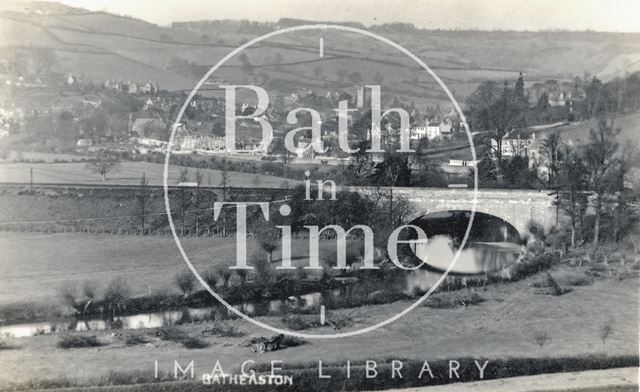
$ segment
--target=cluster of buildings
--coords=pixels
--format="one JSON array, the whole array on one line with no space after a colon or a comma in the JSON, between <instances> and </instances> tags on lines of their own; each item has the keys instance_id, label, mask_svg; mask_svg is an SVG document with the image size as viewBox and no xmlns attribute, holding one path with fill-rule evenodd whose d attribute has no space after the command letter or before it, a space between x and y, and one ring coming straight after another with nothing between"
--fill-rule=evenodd
<instances>
[{"instance_id":1,"label":"cluster of buildings","mask_svg":"<svg viewBox=\"0 0 640 392\"><path fill-rule=\"evenodd\" d=\"M571 112L575 103L585 100L586 94L583 88L576 83L564 82L559 82L555 80L548 80L543 83L539 82L534 83L529 89L529 96L535 101L530 104L537 105L542 100L551 107L567 107Z\"/></svg>"},{"instance_id":2,"label":"cluster of buildings","mask_svg":"<svg viewBox=\"0 0 640 392\"><path fill-rule=\"evenodd\" d=\"M429 140L439 139L443 137L451 135L454 130L454 125L451 117L445 117L441 119L440 116L436 116L431 119L425 119L422 123L415 126L410 130L410 139L415 140L426 138Z\"/></svg>"},{"instance_id":3,"label":"cluster of buildings","mask_svg":"<svg viewBox=\"0 0 640 392\"><path fill-rule=\"evenodd\" d=\"M527 159L529 168L537 170L538 177L545 178L549 175L548 162L546 162L544 156L541 152L543 137L537 137L536 132L521 130L516 130L509 133L502 138L502 142L500 146L500 151L503 158L508 158L521 157ZM492 151L497 152L498 148L498 143L495 139L491 139L491 145Z\"/></svg>"},{"instance_id":4,"label":"cluster of buildings","mask_svg":"<svg viewBox=\"0 0 640 392\"><path fill-rule=\"evenodd\" d=\"M160 91L159 85L154 81L143 82L127 80L128 81L106 79L102 84L103 88L129 94L154 94ZM65 78L65 83L69 86L81 84L84 82L81 76L70 74Z\"/></svg>"}]
</instances>

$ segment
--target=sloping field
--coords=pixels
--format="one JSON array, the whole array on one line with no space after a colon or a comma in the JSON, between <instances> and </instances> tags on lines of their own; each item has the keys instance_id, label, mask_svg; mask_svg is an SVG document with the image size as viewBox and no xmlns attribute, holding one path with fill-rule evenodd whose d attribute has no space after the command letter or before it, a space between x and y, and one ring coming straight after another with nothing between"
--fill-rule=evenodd
<instances>
[{"instance_id":1,"label":"sloping field","mask_svg":"<svg viewBox=\"0 0 640 392\"><path fill-rule=\"evenodd\" d=\"M640 148L640 114L634 114L632 115L622 116L614 119L614 128L619 128L620 132L617 136L618 141L622 145L629 141L633 142ZM559 132L565 140L571 140L574 142L587 142L589 138L589 130L597 125L594 119L590 121L585 121L575 124L571 124L547 130L536 132L537 136L541 137L554 132Z\"/></svg>"},{"instance_id":2,"label":"sloping field","mask_svg":"<svg viewBox=\"0 0 640 392\"><path fill-rule=\"evenodd\" d=\"M0 14L0 46L15 48L43 47L53 49L59 61L56 66L62 74L82 72L86 77L95 79L156 80L165 89L191 89L199 77L198 66L204 71L240 44L259 35L229 30L223 25L204 28L186 25L179 28L162 27L136 19L99 12L78 11L28 17L18 12ZM515 79L518 71L524 71L528 80L561 79L587 70L593 73L601 71L604 77L628 68L635 63L640 53L637 34L627 34L576 32L481 32L416 30L412 33L373 30L402 45L419 56L450 84L474 84L456 89L458 99L462 99L483 79ZM315 63L304 65L301 71L301 62L318 60L318 31L307 31L277 37L248 48L245 52L256 70L246 78L265 74L273 80L281 77L282 72L290 72L287 79L301 88L311 88L324 81L335 82L337 67L344 68L347 76L356 70L363 73L364 82L372 82L371 75L364 75L378 66L385 79L400 91L393 93L401 96L422 96L411 90L411 80L404 77L400 85L396 79L407 72L396 50L373 40L352 33L323 31L325 58L320 63L325 70L315 76ZM174 59L191 62L197 69L169 69ZM237 56L227 64L232 67L240 65ZM348 86L361 83L344 79ZM220 73L224 79L232 73ZM366 68L359 65L363 61L367 62Z\"/></svg>"}]
</instances>

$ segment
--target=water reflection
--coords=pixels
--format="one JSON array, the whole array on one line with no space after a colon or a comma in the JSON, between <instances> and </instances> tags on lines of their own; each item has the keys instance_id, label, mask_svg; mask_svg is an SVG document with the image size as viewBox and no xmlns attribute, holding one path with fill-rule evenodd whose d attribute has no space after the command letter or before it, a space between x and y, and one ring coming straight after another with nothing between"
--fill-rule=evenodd
<instances>
[{"instance_id":1,"label":"water reflection","mask_svg":"<svg viewBox=\"0 0 640 392\"><path fill-rule=\"evenodd\" d=\"M520 253L521 249L520 245L508 242L474 242L464 247L451 270L452 273L467 274L474 274L492 272L505 268L514 263L517 259ZM431 267L440 271L444 271L448 268L455 256L457 249L454 245L454 241L451 237L444 235L438 235L431 238L425 243L417 243L413 248L415 254L419 259L424 261Z\"/></svg>"},{"instance_id":2,"label":"water reflection","mask_svg":"<svg viewBox=\"0 0 640 392\"><path fill-rule=\"evenodd\" d=\"M454 274L475 274L492 272L500 270L516 262L521 252L520 235L512 225L498 217L482 213L476 213L465 245L450 272ZM470 219L470 211L447 211L428 214L415 220L412 224L421 227L427 235L427 240L411 244L410 249L416 257L427 264L429 268L438 271L445 271L450 265L459 249Z\"/></svg>"},{"instance_id":3,"label":"water reflection","mask_svg":"<svg viewBox=\"0 0 640 392\"><path fill-rule=\"evenodd\" d=\"M131 329L156 328L173 324L185 319L192 320L199 320L206 319L216 312L223 317L231 317L233 313L223 306L219 305L214 307L202 308L188 308L181 310L175 310L116 317L112 320L94 319L66 319L49 322L40 322L0 326L0 337L6 338L11 337L27 337L67 331L94 331L114 328ZM323 293L311 293L284 299L271 300L252 302L247 301L233 306L248 316L259 316L269 314L277 314L285 311L285 307L295 308L300 311L308 311L319 307L323 300ZM333 295L340 295L339 290L330 292Z\"/></svg>"}]
</instances>

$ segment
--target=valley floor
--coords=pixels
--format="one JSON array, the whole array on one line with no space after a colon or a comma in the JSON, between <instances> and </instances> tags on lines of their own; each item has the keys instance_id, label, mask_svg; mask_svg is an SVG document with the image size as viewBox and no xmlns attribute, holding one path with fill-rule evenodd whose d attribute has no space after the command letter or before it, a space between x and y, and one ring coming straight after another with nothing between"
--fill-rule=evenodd
<instances>
[{"instance_id":1,"label":"valley floor","mask_svg":"<svg viewBox=\"0 0 640 392\"><path fill-rule=\"evenodd\" d=\"M272 335L262 329L243 320L229 321L245 334L238 337L202 336L207 323L192 323L177 327L192 336L200 337L209 344L207 348L190 350L177 343L158 339L154 330L137 330L147 336L150 342L142 345L125 345L121 331L96 331L80 334L95 334L104 345L96 348L62 349L57 347L58 335L5 339L8 349L0 350L0 389L31 381L38 385L48 385L44 380L67 379L80 384L90 384L110 373L138 371L152 378L156 361L161 372L173 372L175 360L183 367L193 360L196 378L211 370L218 359L226 372L237 371L243 361L252 360L259 364L266 364L273 360L282 360L284 369L321 361L334 364L371 359L435 360L439 359L482 358L493 360L513 358L553 358L593 356L603 361L618 356L637 356L639 329L638 277L622 278L617 273L626 268L612 262L590 284L572 287L572 291L560 296L549 296L535 283L545 280L544 272L514 283L500 283L473 289L487 301L476 306L448 309L434 309L421 305L399 320L372 332L345 339L309 340L306 344L260 355L238 345L249 337ZM338 310L329 313L328 318L339 316L353 320L349 330L364 327L387 318L410 305L411 301L399 301L394 303ZM564 264L553 267L550 271L560 284L566 287L575 275L585 277L586 267L573 267ZM280 317L263 317L259 320L275 326L283 326ZM327 326L300 331L307 333L333 333ZM549 339L542 345L536 343L535 335L545 333ZM602 328L608 322L611 326L610 334L602 341Z\"/></svg>"}]
</instances>

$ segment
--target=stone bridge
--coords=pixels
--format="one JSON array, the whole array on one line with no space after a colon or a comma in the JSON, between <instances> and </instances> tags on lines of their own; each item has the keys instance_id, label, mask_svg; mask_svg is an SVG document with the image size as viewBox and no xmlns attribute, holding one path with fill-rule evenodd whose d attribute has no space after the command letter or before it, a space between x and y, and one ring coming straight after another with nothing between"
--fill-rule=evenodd
<instances>
[{"instance_id":1,"label":"stone bridge","mask_svg":"<svg viewBox=\"0 0 640 392\"><path fill-rule=\"evenodd\" d=\"M549 191L523 190L478 189L476 211L489 214L500 218L510 223L521 233L526 233L529 222L535 222L548 229L555 224L556 214L556 208L553 204L554 196L548 196ZM458 188L441 189L435 188L405 188L393 187L394 197L402 197L408 200L416 209L407 221L411 221L427 213L450 210L472 210L474 201L474 189Z\"/></svg>"}]
</instances>

